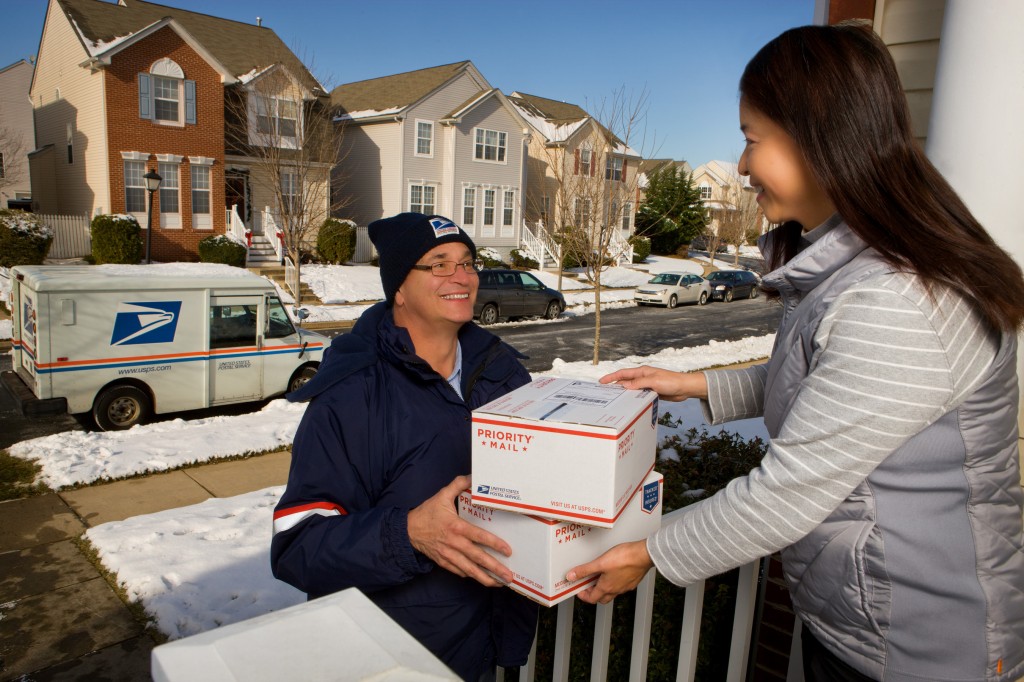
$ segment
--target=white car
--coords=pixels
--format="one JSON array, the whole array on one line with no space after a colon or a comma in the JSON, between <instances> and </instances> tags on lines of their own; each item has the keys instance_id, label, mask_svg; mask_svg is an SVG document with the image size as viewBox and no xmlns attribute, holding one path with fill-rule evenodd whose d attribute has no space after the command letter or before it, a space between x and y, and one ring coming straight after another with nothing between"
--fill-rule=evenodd
<instances>
[{"instance_id":1,"label":"white car","mask_svg":"<svg viewBox=\"0 0 1024 682\"><path fill-rule=\"evenodd\" d=\"M709 282L697 274L666 272L657 275L646 284L637 288L633 300L639 305L661 305L670 308L674 308L680 303L696 303L703 306L708 300L711 294Z\"/></svg>"}]
</instances>

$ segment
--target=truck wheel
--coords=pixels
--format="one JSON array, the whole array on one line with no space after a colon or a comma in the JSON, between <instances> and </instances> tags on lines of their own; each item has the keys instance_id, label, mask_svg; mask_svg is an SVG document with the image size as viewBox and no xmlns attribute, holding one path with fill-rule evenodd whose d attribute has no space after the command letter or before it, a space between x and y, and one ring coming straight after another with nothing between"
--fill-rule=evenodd
<instances>
[{"instance_id":1,"label":"truck wheel","mask_svg":"<svg viewBox=\"0 0 1024 682\"><path fill-rule=\"evenodd\" d=\"M297 390L307 383L311 379L315 376L318 368L307 366L294 374L290 380L288 386L288 391L289 393Z\"/></svg>"},{"instance_id":2,"label":"truck wheel","mask_svg":"<svg viewBox=\"0 0 1024 682\"><path fill-rule=\"evenodd\" d=\"M152 411L151 400L145 391L133 386L117 386L103 390L96 398L92 414L97 426L104 431L123 430L128 429L137 424L145 422L150 416Z\"/></svg>"},{"instance_id":3,"label":"truck wheel","mask_svg":"<svg viewBox=\"0 0 1024 682\"><path fill-rule=\"evenodd\" d=\"M498 319L498 308L493 304L487 304L481 311L479 318L480 324L483 326L494 324Z\"/></svg>"}]
</instances>

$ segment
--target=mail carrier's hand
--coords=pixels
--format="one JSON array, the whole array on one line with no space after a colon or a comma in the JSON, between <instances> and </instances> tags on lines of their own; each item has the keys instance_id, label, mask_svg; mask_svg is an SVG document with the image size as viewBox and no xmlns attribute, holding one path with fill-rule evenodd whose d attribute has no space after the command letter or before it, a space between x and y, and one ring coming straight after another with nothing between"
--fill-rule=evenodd
<instances>
[{"instance_id":1,"label":"mail carrier's hand","mask_svg":"<svg viewBox=\"0 0 1024 682\"><path fill-rule=\"evenodd\" d=\"M511 556L511 547L500 538L459 518L456 507L456 501L460 493L470 487L470 476L459 476L433 496L409 512L407 525L410 542L415 549L424 554L441 567L459 576L472 578L484 585L492 587L510 583L513 577L512 572L484 550L485 545L505 556ZM488 571L499 577L500 581L491 576Z\"/></svg>"},{"instance_id":2,"label":"mail carrier's hand","mask_svg":"<svg viewBox=\"0 0 1024 682\"><path fill-rule=\"evenodd\" d=\"M575 595L583 601L594 604L599 603L606 604L619 595L634 589L645 576L653 564L646 547L646 540L622 543L610 549L595 560L571 569L565 576L570 582L593 575L599 575L597 582L587 589Z\"/></svg>"}]
</instances>

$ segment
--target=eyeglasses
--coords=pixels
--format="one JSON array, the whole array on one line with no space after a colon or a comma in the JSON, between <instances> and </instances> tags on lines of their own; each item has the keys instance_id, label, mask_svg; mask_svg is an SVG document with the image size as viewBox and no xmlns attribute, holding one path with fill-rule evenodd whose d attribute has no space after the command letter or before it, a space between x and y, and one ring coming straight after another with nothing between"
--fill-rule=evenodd
<instances>
[{"instance_id":1,"label":"eyeglasses","mask_svg":"<svg viewBox=\"0 0 1024 682\"><path fill-rule=\"evenodd\" d=\"M478 259L459 262L451 261L439 261L428 265L416 264L411 267L416 270L429 271L433 276L444 277L453 276L460 266L466 273L473 274L477 274L484 268L484 262Z\"/></svg>"}]
</instances>

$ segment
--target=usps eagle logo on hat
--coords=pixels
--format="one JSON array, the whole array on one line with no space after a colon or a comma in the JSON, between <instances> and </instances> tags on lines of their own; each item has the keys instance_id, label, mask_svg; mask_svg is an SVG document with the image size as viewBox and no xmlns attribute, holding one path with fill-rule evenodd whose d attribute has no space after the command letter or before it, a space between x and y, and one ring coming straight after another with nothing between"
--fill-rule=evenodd
<instances>
[{"instance_id":1,"label":"usps eagle logo on hat","mask_svg":"<svg viewBox=\"0 0 1024 682\"><path fill-rule=\"evenodd\" d=\"M456 224L449 220L441 218L431 218L429 222L434 231L435 238L440 238L447 235L458 234L460 229Z\"/></svg>"}]
</instances>

